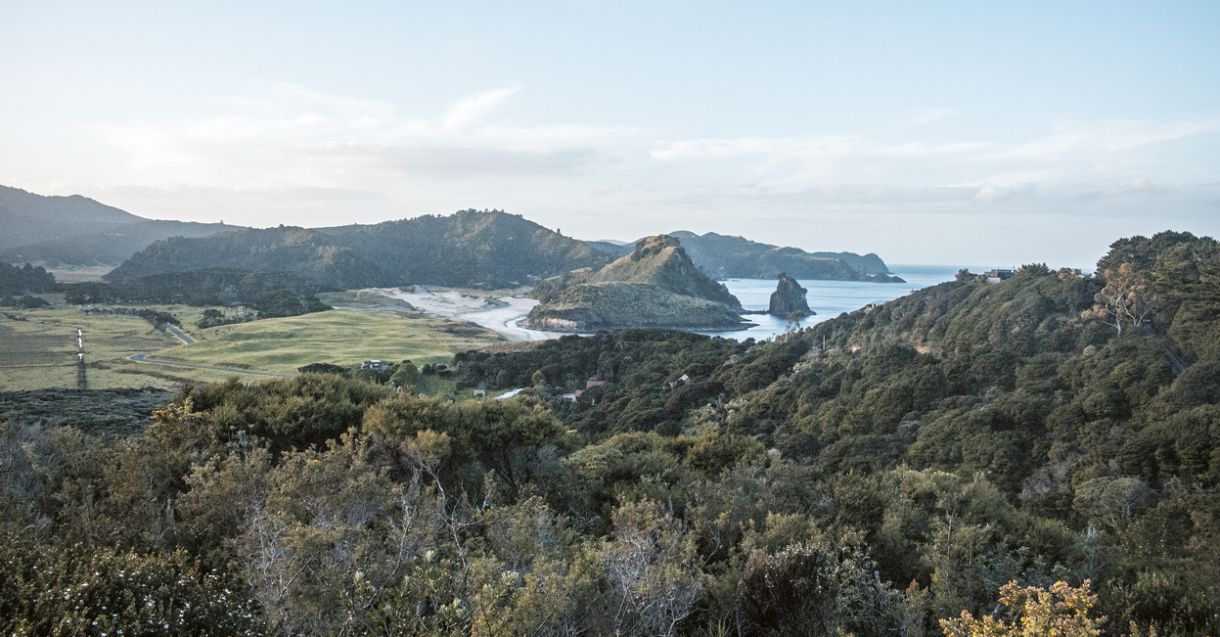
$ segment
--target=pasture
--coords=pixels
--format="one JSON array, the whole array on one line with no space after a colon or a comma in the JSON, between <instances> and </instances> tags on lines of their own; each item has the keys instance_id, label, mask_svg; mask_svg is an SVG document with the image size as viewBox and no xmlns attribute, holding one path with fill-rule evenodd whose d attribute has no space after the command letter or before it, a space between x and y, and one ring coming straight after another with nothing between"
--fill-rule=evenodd
<instances>
[{"instance_id":1,"label":"pasture","mask_svg":"<svg viewBox=\"0 0 1220 637\"><path fill-rule=\"evenodd\" d=\"M456 352L485 347L503 340L493 332L470 324L417 314L391 311L367 311L341 309L292 317L276 318L193 331L201 342L188 347L169 347L152 353L148 359L228 368L257 370L285 374L295 373L297 368L313 362L322 362L345 366L356 365L365 360L378 359L393 362L409 359L420 365L427 363L447 363Z\"/></svg>"},{"instance_id":2,"label":"pasture","mask_svg":"<svg viewBox=\"0 0 1220 637\"><path fill-rule=\"evenodd\" d=\"M215 374L198 375L189 370L173 370L132 362L126 358L135 353L163 350L180 345L177 339L156 329L142 318L134 316L99 314L86 315L76 305L35 310L0 310L0 391L57 388L75 388L77 384L76 359L76 328L84 328L88 384L91 389L146 387L173 388L188 380L216 380L224 376ZM156 306L169 311L172 306Z\"/></svg>"}]
</instances>

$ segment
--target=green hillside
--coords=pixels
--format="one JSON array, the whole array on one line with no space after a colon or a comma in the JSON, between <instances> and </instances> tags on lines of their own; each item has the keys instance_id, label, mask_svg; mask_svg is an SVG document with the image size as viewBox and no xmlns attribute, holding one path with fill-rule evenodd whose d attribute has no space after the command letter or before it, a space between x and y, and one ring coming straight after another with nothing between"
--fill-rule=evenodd
<instances>
[{"instance_id":1,"label":"green hillside","mask_svg":"<svg viewBox=\"0 0 1220 637\"><path fill-rule=\"evenodd\" d=\"M540 286L538 296L542 302L530 312L529 323L539 329L562 331L592 331L607 329L654 327L726 329L741 326L741 304L723 285L712 280L694 265L676 239L663 235L640 240L631 252L595 272L579 271L546 281Z\"/></svg>"},{"instance_id":2,"label":"green hillside","mask_svg":"<svg viewBox=\"0 0 1220 637\"><path fill-rule=\"evenodd\" d=\"M1035 264L994 285L974 274L762 344L659 330L632 330L562 338L529 347L461 353L446 371L463 388L520 389L517 399L451 401L332 375L307 374L259 383L226 382L187 388L142 431L115 438L89 436L69 427L0 426L0 534L0 619L15 627L77 620L76 607L117 609L100 620L134 633L149 603L185 634L668 635L1010 635L1001 620L1030 635L1214 635L1220 630L1220 248L1212 239L1167 233L1118 241L1092 277ZM355 354L336 325L330 357ZM282 322L323 321L327 313ZM987 618L980 629L961 615Z\"/></svg>"},{"instance_id":3,"label":"green hillside","mask_svg":"<svg viewBox=\"0 0 1220 637\"><path fill-rule=\"evenodd\" d=\"M215 268L292 273L319 286L334 289L405 285L420 283L451 286L493 288L512 287L580 267L603 265L611 259L578 241L563 236L518 216L497 211L483 212L468 210L445 216L432 215L371 225L312 229L286 227L245 231L194 239L177 238L158 242L139 252L107 276L110 281L129 280L150 275Z\"/></svg>"}]
</instances>

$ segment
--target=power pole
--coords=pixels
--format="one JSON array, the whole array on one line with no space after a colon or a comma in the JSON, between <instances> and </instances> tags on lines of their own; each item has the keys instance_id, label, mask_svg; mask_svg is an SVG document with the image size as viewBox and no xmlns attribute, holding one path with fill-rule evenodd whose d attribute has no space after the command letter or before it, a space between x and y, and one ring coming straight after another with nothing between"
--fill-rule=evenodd
<instances>
[{"instance_id":1,"label":"power pole","mask_svg":"<svg viewBox=\"0 0 1220 637\"><path fill-rule=\"evenodd\" d=\"M85 360L84 337L84 330L78 327L77 332L77 383L79 392L87 390L87 382Z\"/></svg>"}]
</instances>

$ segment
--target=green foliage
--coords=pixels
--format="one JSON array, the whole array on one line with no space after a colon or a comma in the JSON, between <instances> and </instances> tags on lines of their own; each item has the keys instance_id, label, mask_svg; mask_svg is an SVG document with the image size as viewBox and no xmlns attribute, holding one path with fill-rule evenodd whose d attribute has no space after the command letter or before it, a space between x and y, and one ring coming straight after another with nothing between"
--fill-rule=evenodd
<instances>
[{"instance_id":1,"label":"green foliage","mask_svg":"<svg viewBox=\"0 0 1220 637\"><path fill-rule=\"evenodd\" d=\"M34 541L28 536L7 534L0 536L0 629L5 635L132 635L183 634L215 636L264 635L256 604L249 597L239 581L200 569L185 551L144 554L112 548L79 545L57 546Z\"/></svg>"},{"instance_id":2,"label":"green foliage","mask_svg":"<svg viewBox=\"0 0 1220 637\"><path fill-rule=\"evenodd\" d=\"M0 427L1 617L15 617L8 632L55 635L62 617L118 622L125 631L172 620L191 603L184 632L216 634L629 635L905 634L1005 634L1048 626L1084 634L1216 634L1220 629L1220 362L1211 357L1205 315L1188 313L1210 299L1186 274L1205 271L1209 240L1159 236L1108 256L1169 299L1149 322L1123 333L1081 318L1106 281L1036 266L990 286L972 275L760 345L656 330L568 337L518 350L461 354L451 367L424 365L420 377L451 376L465 386L531 387L520 399L457 402L418 396L330 373L248 385L232 382L187 388L145 428L96 437L77 428L39 424L46 409L31 398L0 398L20 420ZM1095 581L1096 597L1060 583ZM134 593L116 583L139 571ZM560 397L574 389L587 390L576 403ZM79 598L80 581L100 596Z\"/></svg>"},{"instance_id":3,"label":"green foliage","mask_svg":"<svg viewBox=\"0 0 1220 637\"><path fill-rule=\"evenodd\" d=\"M399 364L389 379L390 385L409 391L414 391L420 378L419 369L409 360Z\"/></svg>"},{"instance_id":4,"label":"green foliage","mask_svg":"<svg viewBox=\"0 0 1220 637\"><path fill-rule=\"evenodd\" d=\"M43 298L27 294L19 296L0 297L0 306L12 307L22 309L35 309L49 307L50 303Z\"/></svg>"},{"instance_id":5,"label":"green foliage","mask_svg":"<svg viewBox=\"0 0 1220 637\"><path fill-rule=\"evenodd\" d=\"M559 404L557 395L552 406L576 427L591 434L627 430L648 430L663 426L668 433L677 433L687 412L717 398L723 392L723 386L712 373L715 366L724 362L731 354L744 351L748 346L725 339L710 339L696 335L652 330L602 333L586 338L571 336L543 343L527 351L510 353L466 352L455 357L459 384L465 386L523 387L535 384L534 374L538 371L545 386L564 390L583 389L589 378L605 380L608 384L585 393L596 400L584 408L573 410ZM691 378L690 382L672 387L668 384L685 374Z\"/></svg>"},{"instance_id":6,"label":"green foliage","mask_svg":"<svg viewBox=\"0 0 1220 637\"><path fill-rule=\"evenodd\" d=\"M505 401L471 401L454 404L435 398L399 394L374 406L364 415L364 429L375 443L393 451L404 467L422 463L438 474L464 479L470 491L480 490L484 471L490 471L503 486L513 493L543 476L552 462L546 457L567 444L565 431L542 405L521 400Z\"/></svg>"},{"instance_id":7,"label":"green foliage","mask_svg":"<svg viewBox=\"0 0 1220 637\"><path fill-rule=\"evenodd\" d=\"M26 293L49 292L54 291L56 283L54 276L46 271L43 267L35 267L28 263L23 266L12 265L4 262L0 262L0 297L21 295Z\"/></svg>"},{"instance_id":8,"label":"green foliage","mask_svg":"<svg viewBox=\"0 0 1220 637\"><path fill-rule=\"evenodd\" d=\"M518 216L498 211L463 210L449 216L430 215L372 225L354 225L316 230L293 227L245 230L200 238L173 238L153 243L106 276L110 282L131 281L157 275L218 269L291 274L322 289L346 289L424 284L464 287L504 288L527 284L532 278L554 275L579 267L604 265L610 258L577 240L565 237Z\"/></svg>"},{"instance_id":9,"label":"green foliage","mask_svg":"<svg viewBox=\"0 0 1220 637\"><path fill-rule=\"evenodd\" d=\"M254 309L263 317L293 316L331 309L317 299L318 286L291 274L277 272L211 268L196 271L163 273L128 279L116 278L107 283L82 283L62 285L67 302L81 304L131 302L182 304L201 306L226 305L241 305ZM209 324L222 324L226 321L213 315Z\"/></svg>"},{"instance_id":10,"label":"green foliage","mask_svg":"<svg viewBox=\"0 0 1220 637\"><path fill-rule=\"evenodd\" d=\"M367 408L390 394L386 388L358 380L338 379L328 374L302 374L287 380L270 381L257 385L242 384L234 378L226 383L186 388L176 404L154 416L155 426L186 438L200 439L210 444L224 444L254 437L266 442L276 452L322 444L359 425Z\"/></svg>"},{"instance_id":11,"label":"green foliage","mask_svg":"<svg viewBox=\"0 0 1220 637\"><path fill-rule=\"evenodd\" d=\"M867 555L867 549L858 539L847 538L833 542L824 540L789 545L776 552L755 551L750 555L743 574L743 606L745 615L761 635L804 635L832 637L839 634L870 635L891 635L897 633L901 624L902 595L874 577L874 565Z\"/></svg>"}]
</instances>

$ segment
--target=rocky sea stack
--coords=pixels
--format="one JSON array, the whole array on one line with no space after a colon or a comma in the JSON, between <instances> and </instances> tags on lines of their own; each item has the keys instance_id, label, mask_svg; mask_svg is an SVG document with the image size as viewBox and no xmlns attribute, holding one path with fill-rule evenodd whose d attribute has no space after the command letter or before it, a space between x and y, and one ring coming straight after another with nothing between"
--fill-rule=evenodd
<instances>
[{"instance_id":1,"label":"rocky sea stack","mask_svg":"<svg viewBox=\"0 0 1220 637\"><path fill-rule=\"evenodd\" d=\"M541 303L530 313L528 324L535 329L584 332L605 329L636 328L733 329L744 326L741 304L724 285L714 281L696 267L676 239L665 234L638 241L632 252L595 272L583 270L545 281L534 290Z\"/></svg>"},{"instance_id":2,"label":"rocky sea stack","mask_svg":"<svg viewBox=\"0 0 1220 637\"><path fill-rule=\"evenodd\" d=\"M796 280L784 273L780 273L776 291L771 294L768 313L776 316L787 317L794 313L799 313L805 315L813 315L814 313L808 305L806 296L807 290L801 286Z\"/></svg>"}]
</instances>

